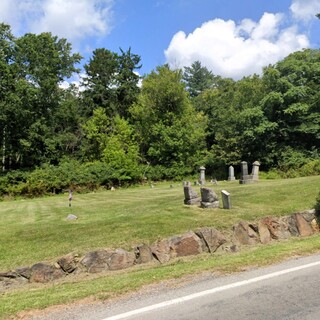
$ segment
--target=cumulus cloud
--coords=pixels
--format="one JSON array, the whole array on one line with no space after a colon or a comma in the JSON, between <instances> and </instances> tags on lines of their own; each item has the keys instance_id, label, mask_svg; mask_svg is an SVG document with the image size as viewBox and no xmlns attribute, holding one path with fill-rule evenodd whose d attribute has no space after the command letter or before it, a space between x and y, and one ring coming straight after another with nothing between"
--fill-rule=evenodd
<instances>
[{"instance_id":1,"label":"cumulus cloud","mask_svg":"<svg viewBox=\"0 0 320 320\"><path fill-rule=\"evenodd\" d=\"M185 66L190 66L194 61L199 60L205 66L215 74L236 79L256 73L260 74L263 67L280 60L290 53L309 46L308 38L304 35L299 33L296 26L287 27L283 28L282 23L285 17L281 14L277 14L265 13L258 23L249 19L244 19L238 24L231 20L226 21L219 19L215 19L207 22L187 35L182 31L175 34L165 53L167 61L173 68L181 68Z\"/></svg>"},{"instance_id":2,"label":"cumulus cloud","mask_svg":"<svg viewBox=\"0 0 320 320\"><path fill-rule=\"evenodd\" d=\"M111 28L110 23L112 15L112 7L114 0L1 0L0 5L0 19L13 26L13 30L23 34L27 30L33 33L50 32L55 35L66 38L70 41L76 41L89 36L96 36L108 34Z\"/></svg>"},{"instance_id":3,"label":"cumulus cloud","mask_svg":"<svg viewBox=\"0 0 320 320\"><path fill-rule=\"evenodd\" d=\"M74 74L71 79L65 80L63 81L59 84L60 88L65 89L69 88L72 84L73 85L78 88L79 92L81 92L85 90L86 89L82 82L83 80L86 76L86 74L82 73L78 74Z\"/></svg>"},{"instance_id":4,"label":"cumulus cloud","mask_svg":"<svg viewBox=\"0 0 320 320\"><path fill-rule=\"evenodd\" d=\"M302 20L307 22L314 18L317 13L320 13L320 1L318 0L293 0L290 9L293 15L296 19Z\"/></svg>"}]
</instances>

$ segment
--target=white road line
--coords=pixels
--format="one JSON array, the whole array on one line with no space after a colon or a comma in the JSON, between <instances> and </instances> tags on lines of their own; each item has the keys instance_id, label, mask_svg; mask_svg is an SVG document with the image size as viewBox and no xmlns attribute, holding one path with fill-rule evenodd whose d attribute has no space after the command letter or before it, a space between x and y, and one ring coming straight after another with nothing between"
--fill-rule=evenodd
<instances>
[{"instance_id":1,"label":"white road line","mask_svg":"<svg viewBox=\"0 0 320 320\"><path fill-rule=\"evenodd\" d=\"M308 268L320 265L320 261L315 262L300 266L275 272L261 276L246 280L214 288L193 294L178 298L166 301L156 304L145 307L120 314L102 319L100 320L115 320L124 319L129 317L158 309L176 304L177 304L219 292L246 285L269 279Z\"/></svg>"}]
</instances>

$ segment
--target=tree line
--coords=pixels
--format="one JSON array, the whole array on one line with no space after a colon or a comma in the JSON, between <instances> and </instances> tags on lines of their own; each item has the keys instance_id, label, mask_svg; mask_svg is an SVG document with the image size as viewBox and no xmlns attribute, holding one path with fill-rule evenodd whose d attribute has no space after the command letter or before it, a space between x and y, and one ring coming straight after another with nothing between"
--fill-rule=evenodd
<instances>
[{"instance_id":1,"label":"tree line","mask_svg":"<svg viewBox=\"0 0 320 320\"><path fill-rule=\"evenodd\" d=\"M61 39L49 33L34 34L28 33L18 38L14 37L9 25L0 23L0 149L2 168L1 181L26 183L25 172L42 172L47 168L54 170L67 167L70 171L83 168L65 183L75 183L77 177L87 170L91 171L87 179L94 181L93 175L105 177L98 184L134 182L144 179L172 179L194 174L201 165L206 165L209 174L224 179L229 165L237 165L244 160L249 162L260 161L264 171L279 170L284 173L295 172L307 165L311 174L320 173L320 51L313 49L307 49L293 53L275 64L266 66L261 75L254 74L237 81L213 74L198 61L180 70L174 70L163 64L141 78L138 74L141 64L141 57L130 50L120 49L118 53L102 48L94 50L90 59L84 66L84 76L80 86L71 85L66 89L61 87L62 81L79 72L80 55L72 52L72 45L65 39ZM54 179L63 179L63 175Z\"/></svg>"}]
</instances>

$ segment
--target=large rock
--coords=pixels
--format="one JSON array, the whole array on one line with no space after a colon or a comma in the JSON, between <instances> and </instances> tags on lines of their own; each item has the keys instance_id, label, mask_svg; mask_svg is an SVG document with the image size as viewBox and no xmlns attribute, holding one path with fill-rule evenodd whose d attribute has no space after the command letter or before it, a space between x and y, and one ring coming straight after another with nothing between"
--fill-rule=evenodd
<instances>
[{"instance_id":1,"label":"large rock","mask_svg":"<svg viewBox=\"0 0 320 320\"><path fill-rule=\"evenodd\" d=\"M311 222L310 224L312 229L314 233L318 233L320 230L318 222L316 218L314 218Z\"/></svg>"},{"instance_id":2,"label":"large rock","mask_svg":"<svg viewBox=\"0 0 320 320\"><path fill-rule=\"evenodd\" d=\"M214 253L220 246L227 242L227 240L225 236L215 228L202 228L196 231L196 235L201 238L205 245L205 251L209 251L210 253Z\"/></svg>"},{"instance_id":3,"label":"large rock","mask_svg":"<svg viewBox=\"0 0 320 320\"><path fill-rule=\"evenodd\" d=\"M88 272L92 273L96 273L105 271L110 270L115 270L124 269L134 265L135 258L134 253L128 252L122 249L118 249L114 251L107 250L103 249L87 253L81 261L81 264L85 267Z\"/></svg>"},{"instance_id":4,"label":"large rock","mask_svg":"<svg viewBox=\"0 0 320 320\"><path fill-rule=\"evenodd\" d=\"M65 274L62 269L58 268L54 266L42 263L37 263L31 267L31 273L29 281L32 282L46 283L60 278L64 276L65 276Z\"/></svg>"},{"instance_id":5,"label":"large rock","mask_svg":"<svg viewBox=\"0 0 320 320\"><path fill-rule=\"evenodd\" d=\"M193 232L190 231L180 236L171 237L169 241L170 251L170 257L172 258L184 256L195 255L199 254L203 252L203 244L199 237Z\"/></svg>"},{"instance_id":6,"label":"large rock","mask_svg":"<svg viewBox=\"0 0 320 320\"><path fill-rule=\"evenodd\" d=\"M89 273L96 273L105 271L109 270L108 258L109 259L111 255L112 254L108 251L103 249L101 250L100 250L89 252L84 256L80 263L84 266Z\"/></svg>"},{"instance_id":7,"label":"large rock","mask_svg":"<svg viewBox=\"0 0 320 320\"><path fill-rule=\"evenodd\" d=\"M135 259L135 255L133 252L129 252L122 249L118 249L114 251L113 251L107 261L110 270L119 270L123 269L128 268L134 265Z\"/></svg>"},{"instance_id":8,"label":"large rock","mask_svg":"<svg viewBox=\"0 0 320 320\"><path fill-rule=\"evenodd\" d=\"M149 246L145 244L140 244L142 245L139 245L135 248L136 262L140 264L141 263L148 263L152 261L153 261L154 258L153 257L152 252Z\"/></svg>"},{"instance_id":9,"label":"large rock","mask_svg":"<svg viewBox=\"0 0 320 320\"><path fill-rule=\"evenodd\" d=\"M0 272L0 280L7 279L14 279L18 277L19 275L15 272L10 271L8 272Z\"/></svg>"},{"instance_id":10,"label":"large rock","mask_svg":"<svg viewBox=\"0 0 320 320\"><path fill-rule=\"evenodd\" d=\"M303 216L304 219L310 224L311 224L312 220L316 218L315 211L315 209L309 209L311 210L307 210L300 212L301 216Z\"/></svg>"},{"instance_id":11,"label":"large rock","mask_svg":"<svg viewBox=\"0 0 320 320\"><path fill-rule=\"evenodd\" d=\"M70 253L60 258L57 262L58 264L64 272L68 273L72 273L77 267L79 260L78 256L79 255Z\"/></svg>"},{"instance_id":12,"label":"large rock","mask_svg":"<svg viewBox=\"0 0 320 320\"><path fill-rule=\"evenodd\" d=\"M297 228L301 237L311 236L313 233L312 227L311 226L300 213L296 213L295 216Z\"/></svg>"},{"instance_id":13,"label":"large rock","mask_svg":"<svg viewBox=\"0 0 320 320\"><path fill-rule=\"evenodd\" d=\"M271 241L271 235L267 225L262 221L260 220L258 225L258 229L260 240L260 241L262 244L266 244Z\"/></svg>"},{"instance_id":14,"label":"large rock","mask_svg":"<svg viewBox=\"0 0 320 320\"><path fill-rule=\"evenodd\" d=\"M2 290L3 291L4 291L10 288L17 287L23 285L29 281L26 278L22 277L16 272L12 271L13 272L9 271L11 272L6 272L0 273L0 295Z\"/></svg>"},{"instance_id":15,"label":"large rock","mask_svg":"<svg viewBox=\"0 0 320 320\"><path fill-rule=\"evenodd\" d=\"M15 272L20 276L26 279L30 279L31 275L31 268L29 267L19 267L15 269Z\"/></svg>"},{"instance_id":16,"label":"large rock","mask_svg":"<svg viewBox=\"0 0 320 320\"><path fill-rule=\"evenodd\" d=\"M259 224L261 228L263 223L268 229L270 233L271 238L276 240L281 239L286 239L290 237L291 236L288 225L286 221L280 218L272 217L266 217L262 219L261 219ZM261 235L260 238L261 240Z\"/></svg>"},{"instance_id":17,"label":"large rock","mask_svg":"<svg viewBox=\"0 0 320 320\"><path fill-rule=\"evenodd\" d=\"M254 230L256 229L253 225L249 225L246 221L242 221L237 224L233 226L233 242L237 245L250 245L255 244L259 242L259 238L258 233Z\"/></svg>"},{"instance_id":18,"label":"large rock","mask_svg":"<svg viewBox=\"0 0 320 320\"><path fill-rule=\"evenodd\" d=\"M283 219L287 221L288 226L288 230L292 236L298 237L299 236L299 232L297 226L295 215L289 215L291 216L283 217Z\"/></svg>"},{"instance_id":19,"label":"large rock","mask_svg":"<svg viewBox=\"0 0 320 320\"><path fill-rule=\"evenodd\" d=\"M200 192L201 190L201 202L208 203L210 202L211 203L218 201L218 197L217 195L211 188L201 187Z\"/></svg>"},{"instance_id":20,"label":"large rock","mask_svg":"<svg viewBox=\"0 0 320 320\"><path fill-rule=\"evenodd\" d=\"M150 246L151 251L153 255L160 263L164 263L169 261L170 259L170 248L168 239L163 239L165 240L160 240Z\"/></svg>"}]
</instances>

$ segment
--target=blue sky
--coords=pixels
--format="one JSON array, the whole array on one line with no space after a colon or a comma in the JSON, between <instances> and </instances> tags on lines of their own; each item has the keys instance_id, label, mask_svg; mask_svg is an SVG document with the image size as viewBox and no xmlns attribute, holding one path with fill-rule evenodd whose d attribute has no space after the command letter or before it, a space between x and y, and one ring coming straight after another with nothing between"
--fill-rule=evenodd
<instances>
[{"instance_id":1,"label":"blue sky","mask_svg":"<svg viewBox=\"0 0 320 320\"><path fill-rule=\"evenodd\" d=\"M142 67L140 74L146 74L160 65L168 62L172 68L179 68L190 65L193 61L198 60L215 74L236 79L255 73L261 73L262 67L280 60L292 52L306 48L320 48L320 20L314 16L320 11L320 0L0 0L0 20L9 24L17 37L27 32L37 33L48 31L55 35L67 38L72 44L74 49L84 57L83 63L88 61L94 49L102 47L118 53L120 47L125 50L131 47L132 52L141 56Z\"/></svg>"}]
</instances>

